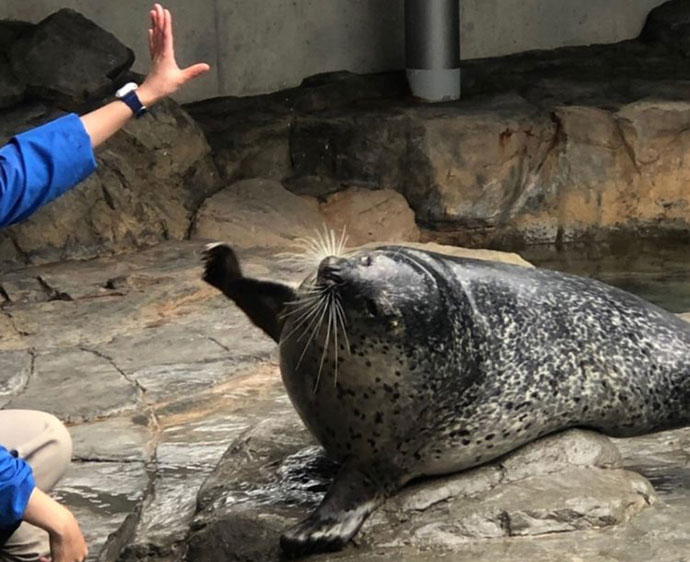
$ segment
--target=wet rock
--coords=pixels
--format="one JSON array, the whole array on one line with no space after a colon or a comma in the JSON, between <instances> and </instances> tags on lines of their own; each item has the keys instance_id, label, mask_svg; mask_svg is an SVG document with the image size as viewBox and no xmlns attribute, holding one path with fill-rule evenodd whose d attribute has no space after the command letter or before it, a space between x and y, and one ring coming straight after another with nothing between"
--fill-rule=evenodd
<instances>
[{"instance_id":1,"label":"wet rock","mask_svg":"<svg viewBox=\"0 0 690 562\"><path fill-rule=\"evenodd\" d=\"M71 109L87 101L106 95L134 62L134 54L114 37L77 12L69 9L62 9L46 18L34 27L26 31L11 45L10 56L14 71L26 82L31 94L49 100L53 100L64 109Z\"/></svg>"},{"instance_id":2,"label":"wet rock","mask_svg":"<svg viewBox=\"0 0 690 562\"><path fill-rule=\"evenodd\" d=\"M227 385L222 392L215 392L187 400L180 400L159 410L157 418L162 429L156 450L155 469L151 491L137 518L136 523L128 538L122 537L123 548L118 560L175 560L187 550L185 542L196 510L198 489L226 450L229 443L242 434L265 415L255 404L266 403L266 396L274 394L278 387L274 367L268 370L259 368L234 381L232 386Z\"/></svg>"},{"instance_id":3,"label":"wet rock","mask_svg":"<svg viewBox=\"0 0 690 562\"><path fill-rule=\"evenodd\" d=\"M399 193L389 190L376 190L353 189L337 193L329 197L319 207L329 227L338 232L346 232L349 245L356 246L372 242L392 241L396 242L419 241L420 234L415 222L414 214L405 200Z\"/></svg>"},{"instance_id":4,"label":"wet rock","mask_svg":"<svg viewBox=\"0 0 690 562\"><path fill-rule=\"evenodd\" d=\"M96 561L99 552L106 542L110 534L118 530L128 515L135 510L145 496L149 484L149 480L143 463L135 462L73 462L66 475L54 490L55 499L67 505L76 516L90 550L89 561Z\"/></svg>"},{"instance_id":5,"label":"wet rock","mask_svg":"<svg viewBox=\"0 0 690 562\"><path fill-rule=\"evenodd\" d=\"M149 425L149 419L144 416L130 416L126 417L115 417L74 426L69 429L73 443L73 458L80 461L117 462L146 462L150 460L154 450L153 433Z\"/></svg>"},{"instance_id":6,"label":"wet rock","mask_svg":"<svg viewBox=\"0 0 690 562\"><path fill-rule=\"evenodd\" d=\"M237 182L207 200L199 210L192 228L191 234L193 238L225 241L237 248L250 248L255 246L267 248L287 248L298 238L312 237L315 231L321 229L324 221L315 204L290 193L276 181L256 179Z\"/></svg>"},{"instance_id":7,"label":"wet rock","mask_svg":"<svg viewBox=\"0 0 690 562\"><path fill-rule=\"evenodd\" d=\"M39 409L53 414L63 420L74 421L81 421L134 409L139 399L140 392L134 383L126 379L123 375L112 363L96 354L78 349L65 350L37 354L32 375L21 395L11 400L7 407L14 408Z\"/></svg>"},{"instance_id":8,"label":"wet rock","mask_svg":"<svg viewBox=\"0 0 690 562\"><path fill-rule=\"evenodd\" d=\"M2 407L7 403L22 390L28 382L33 369L33 355L27 350L19 351L6 351L0 354L0 407Z\"/></svg>"},{"instance_id":9,"label":"wet rock","mask_svg":"<svg viewBox=\"0 0 690 562\"><path fill-rule=\"evenodd\" d=\"M690 29L690 6L686 0L670 0L653 9L649 14L640 36L643 41L661 43L673 51L678 51L686 56L690 56L690 40L688 36Z\"/></svg>"},{"instance_id":10,"label":"wet rock","mask_svg":"<svg viewBox=\"0 0 690 562\"><path fill-rule=\"evenodd\" d=\"M464 551L462 546L475 540L540 535L613 526L624 523L655 501L654 489L642 476L615 468L622 462L618 451L605 436L582 431L570 431L533 443L498 461L468 472L418 483L401 491L370 517L355 540L358 560L381 550L397 549L398 557L407 560L408 554L431 548L447 553ZM274 415L258 424L235 442L201 488L199 495L199 509L190 540L190 557L200 561L223 559L280 560L277 544L280 533L291 524L307 515L321 500L337 468L313 442L294 412L276 410Z\"/></svg>"}]
</instances>

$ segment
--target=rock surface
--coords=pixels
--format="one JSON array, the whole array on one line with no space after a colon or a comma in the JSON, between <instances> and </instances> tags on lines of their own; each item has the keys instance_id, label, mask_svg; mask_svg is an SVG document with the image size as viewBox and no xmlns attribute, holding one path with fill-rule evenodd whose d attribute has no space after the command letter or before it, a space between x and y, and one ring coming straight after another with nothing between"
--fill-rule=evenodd
<instances>
[{"instance_id":1,"label":"rock surface","mask_svg":"<svg viewBox=\"0 0 690 562\"><path fill-rule=\"evenodd\" d=\"M275 403L280 411L291 412L274 363L275 345L222 297L200 280L200 252L204 244L200 242L170 242L134 254L24 268L0 274L0 407L26 407L47 410L69 423L74 442L74 465L69 477L61 483L57 494L73 508L82 521L95 560L175 560L186 551L186 540L196 509L196 492L233 440L270 415ZM273 250L255 249L242 255L247 274L297 283L305 273L294 265L275 260L274 254L288 247ZM482 252L467 250L469 254L483 257Z\"/></svg>"},{"instance_id":2,"label":"rock surface","mask_svg":"<svg viewBox=\"0 0 690 562\"><path fill-rule=\"evenodd\" d=\"M249 323L241 312L200 281L199 253L203 242L169 242L137 253L30 267L0 275L0 406L42 407L69 421L75 447L73 467L56 492L78 515L91 548L90 560L143 562L215 561L240 552L246 561L277 553L276 537L286 524L304 515L325 491L334 466L319 455L284 393L275 361L275 344ZM615 443L623 452L623 464L608 440L577 432L528 447L511 459L465 474L423 483L405 490L373 516L356 542L342 553L316 558L338 560L428 560L431 552L435 559L496 561L563 560L560 553L576 553L583 560L678 562L690 544L687 451L690 444L688 429ZM305 272L289 263L275 260L274 252L255 248L240 255L248 275L297 282ZM426 245L431 250L528 264L518 256ZM625 470L642 473L655 485L659 502L639 512L654 496L645 480Z\"/></svg>"},{"instance_id":3,"label":"rock surface","mask_svg":"<svg viewBox=\"0 0 690 562\"><path fill-rule=\"evenodd\" d=\"M463 545L477 539L542 535L578 530L599 529L625 522L656 500L651 484L639 475L618 469L622 460L617 450L605 437L580 431L570 431L529 445L501 461L458 475L415 484L392 498L365 523L349 552L364 560L382 550L406 560L409 553L462 551ZM199 491L199 508L190 542L189 558L202 562L222 559L256 561L279 560L278 539L282 530L306 516L321 500L337 467L323 455L289 407L276 403L270 410L274 413L243 435L233 444Z\"/></svg>"},{"instance_id":4,"label":"rock surface","mask_svg":"<svg viewBox=\"0 0 690 562\"><path fill-rule=\"evenodd\" d=\"M30 94L48 100L53 100L63 109L75 109L85 102L100 98L109 93L114 85L120 81L134 61L134 53L111 35L77 12L66 8L56 12L19 36L9 50L12 67L15 73L27 86Z\"/></svg>"}]
</instances>

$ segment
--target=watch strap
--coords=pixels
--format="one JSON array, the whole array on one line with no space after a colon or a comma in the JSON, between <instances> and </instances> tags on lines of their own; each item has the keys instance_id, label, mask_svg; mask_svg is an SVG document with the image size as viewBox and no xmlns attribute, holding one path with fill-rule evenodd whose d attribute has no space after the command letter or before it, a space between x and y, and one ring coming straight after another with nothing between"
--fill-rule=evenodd
<instances>
[{"instance_id":1,"label":"watch strap","mask_svg":"<svg viewBox=\"0 0 690 562\"><path fill-rule=\"evenodd\" d=\"M142 116L147 112L147 108L142 104L136 92L136 90L132 90L118 98L122 101L131 109L135 117L138 118Z\"/></svg>"}]
</instances>

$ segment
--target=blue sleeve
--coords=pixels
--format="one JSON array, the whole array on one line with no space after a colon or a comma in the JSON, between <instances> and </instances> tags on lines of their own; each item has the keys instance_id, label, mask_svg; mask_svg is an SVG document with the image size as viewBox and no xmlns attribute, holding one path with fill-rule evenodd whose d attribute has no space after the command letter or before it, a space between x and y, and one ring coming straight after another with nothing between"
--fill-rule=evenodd
<instances>
[{"instance_id":1,"label":"blue sleeve","mask_svg":"<svg viewBox=\"0 0 690 562\"><path fill-rule=\"evenodd\" d=\"M90 138L78 116L74 114L69 114L44 125L16 136L6 145L0 148L0 227L15 223L27 217L40 207L56 198L91 174L96 166Z\"/></svg>"},{"instance_id":2,"label":"blue sleeve","mask_svg":"<svg viewBox=\"0 0 690 562\"><path fill-rule=\"evenodd\" d=\"M0 446L0 529L11 527L17 524L22 518L30 496L35 486L32 470L26 462L11 455L4 447Z\"/></svg>"}]
</instances>

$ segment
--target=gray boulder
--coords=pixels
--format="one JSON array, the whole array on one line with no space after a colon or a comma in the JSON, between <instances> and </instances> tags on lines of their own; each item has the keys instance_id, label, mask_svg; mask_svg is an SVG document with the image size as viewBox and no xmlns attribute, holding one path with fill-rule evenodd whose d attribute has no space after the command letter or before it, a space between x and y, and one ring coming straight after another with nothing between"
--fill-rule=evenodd
<instances>
[{"instance_id":1,"label":"gray boulder","mask_svg":"<svg viewBox=\"0 0 690 562\"><path fill-rule=\"evenodd\" d=\"M118 82L133 63L135 54L113 36L74 10L62 9L46 18L34 27L22 34L12 45L9 51L11 63L15 73L27 84L29 93L40 98L53 101L63 108L72 109L84 103L101 97L112 91L114 83Z\"/></svg>"},{"instance_id":2,"label":"gray boulder","mask_svg":"<svg viewBox=\"0 0 690 562\"><path fill-rule=\"evenodd\" d=\"M607 438L591 432L574 430L537 441L497 461L467 472L417 483L404 489L373 514L350 546L343 553L321 556L322 561L351 557L362 561L384 551L390 559L415 559L423 553L449 554L464 552L468 544L489 540L608 528L626 522L655 501L656 496L649 482L641 476L621 469L621 458L616 448ZM294 412L282 405L272 410L269 416L234 442L201 488L198 498L199 509L190 535L188 559L198 562L221 560L268 561L280 559L278 539L284 529L307 515L321 500L337 468L314 443Z\"/></svg>"},{"instance_id":3,"label":"gray boulder","mask_svg":"<svg viewBox=\"0 0 690 562\"><path fill-rule=\"evenodd\" d=\"M670 0L652 10L649 15L640 36L643 41L661 43L673 51L678 51L686 56L690 56L690 0Z\"/></svg>"}]
</instances>

